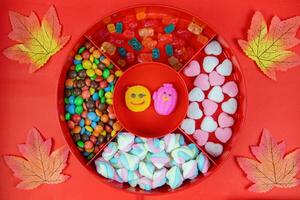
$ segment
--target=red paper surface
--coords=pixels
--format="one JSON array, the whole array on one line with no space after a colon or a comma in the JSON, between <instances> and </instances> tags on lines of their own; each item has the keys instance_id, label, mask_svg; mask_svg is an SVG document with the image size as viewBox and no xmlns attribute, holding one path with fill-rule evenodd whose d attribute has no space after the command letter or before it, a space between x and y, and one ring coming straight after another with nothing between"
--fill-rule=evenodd
<instances>
[{"instance_id":1,"label":"red paper surface","mask_svg":"<svg viewBox=\"0 0 300 200\"><path fill-rule=\"evenodd\" d=\"M282 189L275 188L270 192L263 194L250 193L246 189L251 183L247 180L234 159L235 155L251 156L249 152L249 145L257 144L263 127L268 128L278 140L284 140L289 148L288 151L300 146L300 67L296 67L284 73L278 72L276 82L269 79L262 74L252 61L243 54L236 42L236 38L245 38L248 25L255 10L260 10L268 21L274 14L284 19L300 14L300 0L294 0L240 0L236 1L190 0L153 0L143 1L129 0L125 1L119 0L110 1L94 0L85 1L79 0L2 0L0 8L0 51L14 43L6 37L11 30L8 14L8 10L12 10L27 15L34 9L40 17L53 3L56 8L65 33L69 33L72 37L70 41L62 51L52 57L45 67L33 74L28 74L26 65L21 65L14 61L9 60L0 53L0 91L1 131L0 138L1 144L0 155L13 153L18 154L17 143L21 143L25 140L27 131L33 126L38 127L45 137L51 137L55 140L54 149L61 146L65 143L60 127L57 111L57 86L60 73L68 53L83 33L103 16L115 10L139 3L160 3L174 6L185 9L200 17L228 41L240 63L245 77L247 89L247 111L244 125L239 133L239 138L228 159L209 177L199 184L181 192L176 192L161 196L145 197L145 199L158 199L162 200L173 199L227 199L231 200L246 199L300 199L300 188ZM29 191L18 190L15 187L19 180L12 176L12 172L4 163L3 158L0 159L0 199L45 200L55 199L74 200L102 198L127 200L136 199L136 195L120 191L100 182L95 176L91 174L71 155L69 160L70 164L64 173L72 175L71 179L63 184L53 185L44 185L35 190ZM300 54L300 46L293 49L296 53ZM300 37L299 31L296 37Z\"/></svg>"}]
</instances>

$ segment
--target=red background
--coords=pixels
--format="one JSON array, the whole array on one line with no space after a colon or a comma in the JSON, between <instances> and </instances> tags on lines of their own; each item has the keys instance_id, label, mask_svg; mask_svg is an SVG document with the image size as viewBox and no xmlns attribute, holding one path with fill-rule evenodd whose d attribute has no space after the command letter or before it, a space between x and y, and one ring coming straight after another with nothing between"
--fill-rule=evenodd
<instances>
[{"instance_id":1,"label":"red background","mask_svg":"<svg viewBox=\"0 0 300 200\"><path fill-rule=\"evenodd\" d=\"M104 1L100 0L60 0L55 1L45 0L2 0L0 8L0 50L14 43L6 37L11 30L7 11L12 10L28 15L33 9L41 17L51 5L55 5L61 22L63 26L63 34L68 34L73 37L64 49L50 59L45 68L33 74L27 74L28 66L6 59L1 53L0 58L0 92L1 131L0 138L1 143L0 152L0 199L61 199L70 200L96 198L123 199L135 199L136 195L115 190L107 185L101 183L80 164L72 154L69 159L69 165L64 172L72 176L70 180L62 184L54 185L44 185L35 190L29 191L18 190L14 186L20 181L13 176L9 168L5 166L2 155L9 154L19 154L16 144L24 142L28 130L33 126L38 128L45 137L51 137L55 140L54 149L65 144L59 124L56 102L56 93L59 75L68 53L74 45L81 34L94 24L104 15L118 9L139 3L160 3L174 6L188 10L193 14L197 15L210 25L214 30L225 38L231 46L241 65L247 86L247 110L245 123L240 132L238 141L233 149L229 158L220 168L203 182L183 192L173 193L157 197L145 197L145 199L206 199L300 199L300 188L282 189L275 188L270 192L263 194L250 193L245 189L250 183L236 164L234 156L241 155L250 156L249 145L257 144L262 128L268 128L273 134L277 140L285 140L289 151L300 145L300 66L283 73L278 73L276 82L267 78L256 68L255 64L242 53L236 42L236 38L245 38L251 18L255 10L260 10L269 21L274 14L284 19L300 14L300 0L275 0L271 1L257 0L229 1L197 0L153 0L149 1L121 0ZM300 46L293 49L299 54Z\"/></svg>"}]
</instances>

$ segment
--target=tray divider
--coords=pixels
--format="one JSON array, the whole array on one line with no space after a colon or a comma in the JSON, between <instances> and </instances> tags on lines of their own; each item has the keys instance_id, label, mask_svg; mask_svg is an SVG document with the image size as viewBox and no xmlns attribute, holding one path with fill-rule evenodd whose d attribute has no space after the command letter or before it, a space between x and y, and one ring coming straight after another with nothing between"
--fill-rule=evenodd
<instances>
[{"instance_id":1,"label":"tray divider","mask_svg":"<svg viewBox=\"0 0 300 200\"><path fill-rule=\"evenodd\" d=\"M89 166L99 155L101 152L102 154L102 152L109 143L113 141L111 140L114 140L118 134L120 132L126 129L122 128L114 135L114 136L110 138L110 140L105 143L93 157L87 162L85 166Z\"/></svg>"},{"instance_id":2,"label":"tray divider","mask_svg":"<svg viewBox=\"0 0 300 200\"><path fill-rule=\"evenodd\" d=\"M195 52L197 53L193 53L195 54L186 62L185 63L177 72L179 73L193 60L200 54L205 46L215 38L216 38L217 34L215 32L215 34L211 36L209 40L200 48Z\"/></svg>"},{"instance_id":3,"label":"tray divider","mask_svg":"<svg viewBox=\"0 0 300 200\"><path fill-rule=\"evenodd\" d=\"M203 154L214 164L212 165L216 165L217 167L217 164L211 156L196 142L195 141L190 135L185 133L179 126L178 129L179 130L181 131L181 134L185 135L185 137L189 139L192 143L194 143Z\"/></svg>"},{"instance_id":4,"label":"tray divider","mask_svg":"<svg viewBox=\"0 0 300 200\"><path fill-rule=\"evenodd\" d=\"M116 70L119 70L123 72L125 71L119 67L120 66L116 64L110 57L110 56L101 50L101 49L96 43L90 36L84 35L84 37L96 47L101 53L103 55L118 69Z\"/></svg>"}]
</instances>

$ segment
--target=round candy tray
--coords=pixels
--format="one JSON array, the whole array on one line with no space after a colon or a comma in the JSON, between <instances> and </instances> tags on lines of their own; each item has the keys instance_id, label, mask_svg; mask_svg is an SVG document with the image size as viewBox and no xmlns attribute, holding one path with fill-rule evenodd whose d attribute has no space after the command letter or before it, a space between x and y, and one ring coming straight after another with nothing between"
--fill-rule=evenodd
<instances>
[{"instance_id":1,"label":"round candy tray","mask_svg":"<svg viewBox=\"0 0 300 200\"><path fill-rule=\"evenodd\" d=\"M58 91L58 113L63 134L73 154L83 165L101 181L119 189L142 194L161 194L170 191L179 191L201 182L219 166L225 160L233 145L243 120L245 111L245 87L240 69L237 60L232 54L226 42L219 36L205 23L197 17L181 10L166 6L137 6L115 12L102 19L92 27L81 37L72 50L62 71ZM148 192L136 187L134 188L125 183L120 183L105 178L97 173L94 162L99 157L110 142L115 141L119 132L130 132L137 136L149 138L158 138L170 133L181 133L187 143L194 143L197 147L210 161L210 167L207 173L198 175L195 179L185 180L182 186L174 190L167 186L161 187ZM222 53L215 55L221 62L226 59L231 60L233 68L232 74L225 77L225 82L233 81L237 83L239 92L235 97L238 103L238 110L230 116L234 119L234 123L231 127L232 131L232 136L228 141L221 143L213 133L209 133L208 141L223 144L223 154L215 157L209 154L204 146L197 141L193 134L186 133L182 128L181 124L187 115L189 103L188 94L194 87L195 77L185 76L184 69L190 65L191 61L198 61L201 68L201 73L207 74L202 65L204 59L207 55L204 49L211 41L217 41L222 47ZM77 70L78 63L74 62L74 56L78 55L84 45L96 50L101 55L100 62L105 58L105 63L109 65L111 75L117 71L122 71L123 75L114 81L114 89L111 89L113 96L112 106L114 107L115 119L122 127L113 133L107 132L110 136L104 138L103 142L96 144L92 152L83 154L84 147L78 148L78 137L74 142L74 125L79 126L79 120L71 125L68 121L74 118L66 119L67 110L66 105L70 103L68 99L72 93L66 95L66 90L71 90L65 83L70 79L68 70ZM162 116L156 114L152 105L145 112L135 113L128 110L124 102L124 95L126 88L132 85L144 85L150 90L151 94L164 83L172 83L178 93L178 100L176 108L170 115ZM159 43L154 44L159 51L159 57L153 54L153 50L144 46L150 45L139 35L137 29L152 27L154 33L147 33ZM129 29L135 31L135 37L142 46L141 50L129 42L132 38L132 32L124 32ZM217 117L222 111L219 105L212 117ZM194 122L198 130L204 117ZM166 44L172 44L173 50L166 48ZM224 95L223 103L231 97ZM105 42L113 45L117 49L112 49ZM203 92L207 97L210 89ZM175 23L175 30L169 25ZM94 80L96 76L91 75L90 79ZM200 109L204 109L199 102ZM86 101L84 104L84 109L86 109Z\"/></svg>"}]
</instances>

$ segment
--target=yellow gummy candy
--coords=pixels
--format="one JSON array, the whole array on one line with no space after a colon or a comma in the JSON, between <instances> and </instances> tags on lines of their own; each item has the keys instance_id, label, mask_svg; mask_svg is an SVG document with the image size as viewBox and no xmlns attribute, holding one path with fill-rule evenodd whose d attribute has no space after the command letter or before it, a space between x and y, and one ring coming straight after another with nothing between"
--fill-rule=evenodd
<instances>
[{"instance_id":1,"label":"yellow gummy candy","mask_svg":"<svg viewBox=\"0 0 300 200\"><path fill-rule=\"evenodd\" d=\"M128 109L134 112L141 112L145 110L150 106L151 100L151 95L149 91L146 87L140 85L136 85L128 88L125 94L125 102Z\"/></svg>"}]
</instances>

